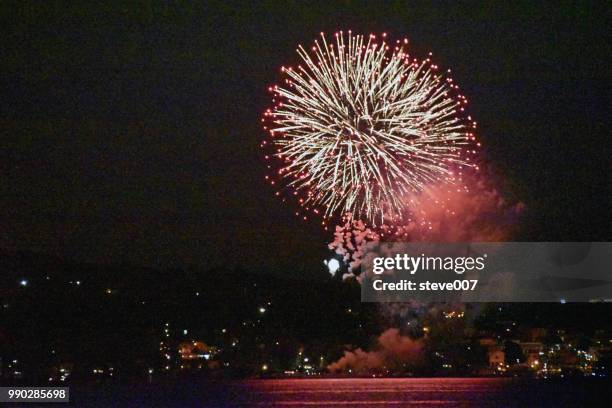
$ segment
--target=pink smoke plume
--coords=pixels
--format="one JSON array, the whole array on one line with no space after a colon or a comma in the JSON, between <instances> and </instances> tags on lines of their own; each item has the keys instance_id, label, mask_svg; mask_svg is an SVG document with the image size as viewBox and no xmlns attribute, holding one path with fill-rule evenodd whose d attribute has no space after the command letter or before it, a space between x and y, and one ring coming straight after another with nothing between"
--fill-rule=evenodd
<instances>
[{"instance_id":1,"label":"pink smoke plume","mask_svg":"<svg viewBox=\"0 0 612 408\"><path fill-rule=\"evenodd\" d=\"M380 234L382 239L389 241L435 242L497 242L508 240L515 229L518 219L524 208L524 204L520 202L510 202L504 198L497 188L493 187L490 182L482 176L466 180L468 188L453 188L447 185L430 186L418 197L408 198L411 202L411 212L406 221L390 225L384 226Z\"/></svg>"},{"instance_id":2,"label":"pink smoke plume","mask_svg":"<svg viewBox=\"0 0 612 408\"><path fill-rule=\"evenodd\" d=\"M369 242L383 241L392 242L500 242L509 240L516 228L519 218L525 207L522 202L511 202L505 199L497 188L493 187L490 177L486 178L482 175L465 178L463 188L453 188L448 185L431 186L417 197L409 197L411 210L402 221L391 222L376 230L370 230L361 222L345 216L345 224L337 227L333 242L328 247L341 255L348 266L348 273L344 274L343 279L354 278L360 282L363 276L358 272ZM350 370L355 374L383 373L417 364L422 357L424 343L423 339L416 340L400 335L398 328L389 328L380 335L377 348L369 352L359 348L346 352L338 361L329 365L328 369L333 373L344 372ZM394 304L386 303L381 307L383 314L394 319L418 319L430 306L412 302Z\"/></svg>"},{"instance_id":3,"label":"pink smoke plume","mask_svg":"<svg viewBox=\"0 0 612 408\"><path fill-rule=\"evenodd\" d=\"M350 214L345 215L343 225L336 227L334 239L328 246L342 257L349 271L343 275L343 279L352 278L359 278L357 273L368 242L376 241L399 242L499 242L508 240L516 229L517 221L524 208L524 204L520 202L510 202L503 197L499 190L492 186L491 178L485 178L482 174L465 177L463 188L454 187L447 184L430 186L418 196L404 198L410 201L411 212L400 221L390 222L375 230L369 228L361 221L352 219Z\"/></svg>"},{"instance_id":4,"label":"pink smoke plume","mask_svg":"<svg viewBox=\"0 0 612 408\"><path fill-rule=\"evenodd\" d=\"M343 357L328 366L329 372L335 373L350 372L359 375L379 373L384 374L389 371L396 370L406 370L419 365L422 360L422 353L424 345L422 340L414 340L406 336L402 336L397 328L390 328L385 331L378 337L377 344L374 350L368 351L358 348L352 351L345 351Z\"/></svg>"}]
</instances>

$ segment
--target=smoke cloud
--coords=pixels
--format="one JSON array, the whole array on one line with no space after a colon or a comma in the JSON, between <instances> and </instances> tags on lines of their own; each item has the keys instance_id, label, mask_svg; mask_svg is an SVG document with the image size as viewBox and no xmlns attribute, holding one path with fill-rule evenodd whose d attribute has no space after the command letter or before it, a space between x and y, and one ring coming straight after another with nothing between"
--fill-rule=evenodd
<instances>
[{"instance_id":1,"label":"smoke cloud","mask_svg":"<svg viewBox=\"0 0 612 408\"><path fill-rule=\"evenodd\" d=\"M335 240L328 246L342 257L349 268L343 278L354 278L361 282L359 271L367 243L371 241L406 242L501 242L510 240L517 227L518 221L525 208L524 203L507 201L498 189L493 186L492 179L481 174L464 177L464 187L460 188L444 185L431 186L417 196L404 198L410 201L410 212L400 221L391 222L374 230L370 230L361 222L349 219L344 225L336 228ZM331 373L349 372L358 375L404 371L419 365L424 356L424 340L402 336L397 328L389 328L380 335L373 351L365 351L360 348L346 352L339 360L327 367ZM433 306L411 302L381 305L382 311L392 325L406 326L406 321L417 321Z\"/></svg>"},{"instance_id":2,"label":"smoke cloud","mask_svg":"<svg viewBox=\"0 0 612 408\"><path fill-rule=\"evenodd\" d=\"M526 207L520 202L510 202L503 197L499 190L492 186L489 178L482 175L474 175L466 179L462 188L445 184L430 186L417 196L405 197L410 203L410 212L400 221L390 222L376 229L369 228L361 221L352 219L349 213L344 216L344 224L336 227L333 241L329 244L329 248L342 257L348 271L343 275L343 279L355 278L359 281L359 270L368 242L375 241L400 242L501 242L509 240L516 229L519 217Z\"/></svg>"},{"instance_id":3,"label":"smoke cloud","mask_svg":"<svg viewBox=\"0 0 612 408\"><path fill-rule=\"evenodd\" d=\"M407 336L402 336L397 328L390 328L385 331L379 336L374 350L370 351L365 351L360 348L350 351L345 351L343 357L328 366L329 372L336 373L350 372L353 374L361 375L379 373L383 374L389 371L404 371L421 365L424 344L422 340L414 340Z\"/></svg>"},{"instance_id":4,"label":"smoke cloud","mask_svg":"<svg viewBox=\"0 0 612 408\"><path fill-rule=\"evenodd\" d=\"M459 188L446 185L430 186L421 194L417 197L407 197L410 201L411 213L407 218L408 222L387 226L381 236L383 240L392 241L435 242L499 242L508 240L516 228L517 222L525 207L521 202L510 202L503 197L499 190L491 185L490 179L480 175L467 180L464 188Z\"/></svg>"}]
</instances>

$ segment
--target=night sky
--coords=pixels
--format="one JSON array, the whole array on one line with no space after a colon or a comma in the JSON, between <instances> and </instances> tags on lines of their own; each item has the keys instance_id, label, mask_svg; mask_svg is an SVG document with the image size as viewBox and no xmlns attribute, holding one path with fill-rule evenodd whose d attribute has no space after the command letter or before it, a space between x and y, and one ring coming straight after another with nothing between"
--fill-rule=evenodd
<instances>
[{"instance_id":1,"label":"night sky","mask_svg":"<svg viewBox=\"0 0 612 408\"><path fill-rule=\"evenodd\" d=\"M408 37L417 56L432 51L441 68L452 68L454 78L470 101L470 111L478 122L486 160L494 172L505 195L522 200L528 209L515 240L552 241L612 240L609 134L611 67L606 2L568 5L463 5L402 2L368 3L343 1L315 3L282 2L222 3L202 2L199 7L135 6L52 5L46 2L1 7L0 187L0 249L42 252L77 260L157 266L213 265L222 264L304 270L319 270L331 233L295 218L293 208L280 203L264 180L265 168L258 146L264 135L259 118L271 99L266 88L278 80L280 66L296 62L296 44L310 44L320 31L388 32L391 38Z\"/></svg>"}]
</instances>

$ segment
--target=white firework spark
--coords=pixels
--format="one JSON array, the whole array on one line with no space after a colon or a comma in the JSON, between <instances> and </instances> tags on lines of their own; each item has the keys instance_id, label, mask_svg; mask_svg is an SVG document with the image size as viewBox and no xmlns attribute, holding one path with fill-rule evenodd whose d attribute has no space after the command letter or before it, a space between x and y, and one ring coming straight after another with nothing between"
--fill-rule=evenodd
<instances>
[{"instance_id":1,"label":"white firework spark","mask_svg":"<svg viewBox=\"0 0 612 408\"><path fill-rule=\"evenodd\" d=\"M296 68L282 68L286 76L285 85L273 87L275 107L265 112L266 128L272 134L273 155L283 163L278 173L306 209L323 208L323 217L350 212L357 219L363 219L374 225L402 218L407 205L404 197L420 193L426 186L443 182L460 183L462 167L475 167L468 156L474 152L475 138L472 132L476 124L461 115L468 100L458 92L452 80L436 73L437 68L429 58L419 62L406 53L407 39L390 46L385 40L377 41L375 36L354 35L349 31L348 35L336 33L335 43L329 43L323 34L309 52L300 45L297 51L303 63Z\"/></svg>"}]
</instances>

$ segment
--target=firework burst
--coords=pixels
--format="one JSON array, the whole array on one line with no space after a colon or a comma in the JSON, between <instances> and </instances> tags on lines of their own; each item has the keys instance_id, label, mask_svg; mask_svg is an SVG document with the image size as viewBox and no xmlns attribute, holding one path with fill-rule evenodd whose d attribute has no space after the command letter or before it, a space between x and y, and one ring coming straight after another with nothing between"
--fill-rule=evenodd
<instances>
[{"instance_id":1,"label":"firework burst","mask_svg":"<svg viewBox=\"0 0 612 408\"><path fill-rule=\"evenodd\" d=\"M463 169L476 166L471 158L477 145L473 133L476 123L463 114L467 101L450 78L437 73L438 68L429 57L420 61L407 54L407 40L390 43L375 36L353 35L349 30L348 35L338 32L330 43L323 34L308 51L300 45L297 51L302 62L295 68L281 68L285 77L283 85L271 87L274 106L265 112L263 122L272 139L261 144L272 148L266 158L275 161L268 166L276 171L274 176L267 176L271 183L289 191L305 209L326 217L348 213L374 226L403 219L409 201L405 197L421 193L428 185L444 183L459 185Z\"/></svg>"}]
</instances>

